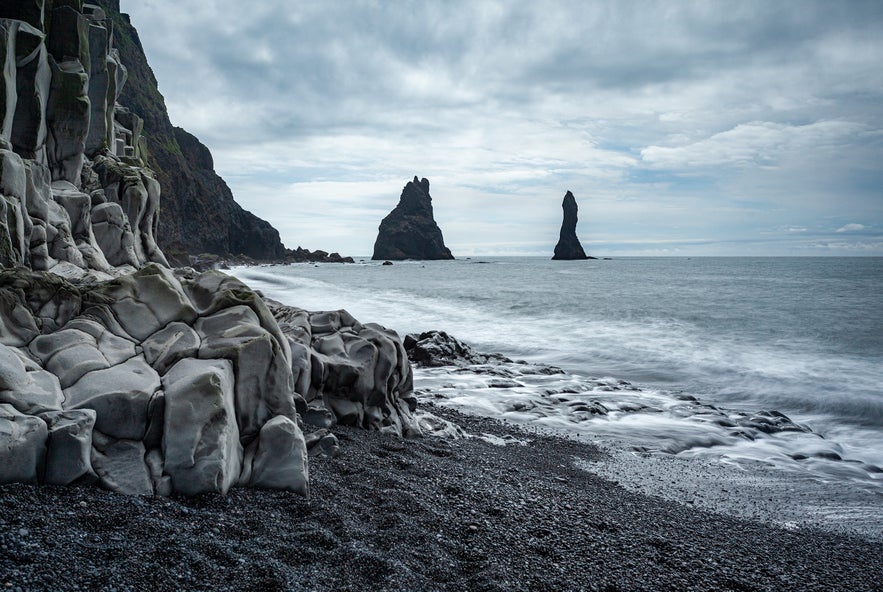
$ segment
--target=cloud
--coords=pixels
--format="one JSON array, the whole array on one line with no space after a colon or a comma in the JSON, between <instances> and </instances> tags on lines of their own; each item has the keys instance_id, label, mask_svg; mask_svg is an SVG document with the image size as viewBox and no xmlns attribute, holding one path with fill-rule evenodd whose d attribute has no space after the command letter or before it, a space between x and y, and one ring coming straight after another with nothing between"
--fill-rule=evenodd
<instances>
[{"instance_id":1,"label":"cloud","mask_svg":"<svg viewBox=\"0 0 883 592\"><path fill-rule=\"evenodd\" d=\"M836 230L837 233L853 232L862 231L868 228L864 225L856 223L850 223L841 227Z\"/></svg>"},{"instance_id":2,"label":"cloud","mask_svg":"<svg viewBox=\"0 0 883 592\"><path fill-rule=\"evenodd\" d=\"M642 161L652 168L691 169L702 167L731 166L772 167L777 165L783 156L790 156L796 151L811 149L816 151L825 147L836 145L843 140L862 131L862 125L847 121L822 121L804 125L787 125L770 122L749 122L700 140L677 146L650 146L641 150Z\"/></svg>"},{"instance_id":3,"label":"cloud","mask_svg":"<svg viewBox=\"0 0 883 592\"><path fill-rule=\"evenodd\" d=\"M589 240L603 232L624 249L645 237L683 241L681 248L712 249L702 240L711 237L736 254L764 228L820 228L859 219L869 228L883 224L883 169L878 165L883 143L883 3L872 0L842 3L806 0L800 6L749 0L734 5L702 2L624 1L611 3L558 0L541 3L452 0L448 2L341 2L266 0L252 4L229 0L205 3L164 0L120 0L138 30L174 122L197 135L212 150L218 172L227 180L240 203L277 225L286 244L356 253L370 251L381 215L395 205L402 185L414 175L429 177L446 239L474 252L512 251L519 240L539 254L555 246L563 192L572 189L580 203L580 237ZM756 248L772 253L785 250L760 238ZM813 232L779 232L794 242Z\"/></svg>"}]
</instances>

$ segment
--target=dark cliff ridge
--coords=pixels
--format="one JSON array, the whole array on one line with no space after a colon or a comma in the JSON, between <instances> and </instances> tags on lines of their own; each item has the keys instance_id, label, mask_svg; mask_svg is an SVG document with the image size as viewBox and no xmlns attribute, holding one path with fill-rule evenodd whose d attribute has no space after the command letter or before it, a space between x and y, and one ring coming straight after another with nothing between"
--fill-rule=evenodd
<instances>
[{"instance_id":1,"label":"dark cliff ridge","mask_svg":"<svg viewBox=\"0 0 883 592\"><path fill-rule=\"evenodd\" d=\"M332 257L323 257L324 252L301 249L293 251L285 248L276 229L268 222L245 210L235 202L233 194L223 179L214 171L211 153L195 136L171 124L154 75L147 61L139 36L126 14L120 14L119 0L97 0L114 24L115 44L129 72L129 82L123 90L119 100L143 118L143 138L146 146L145 159L156 174L163 191L162 223L157 237L160 245L173 264L188 265L193 263L186 255L244 256L257 260L298 261L337 261Z\"/></svg>"},{"instance_id":2,"label":"dark cliff ridge","mask_svg":"<svg viewBox=\"0 0 883 592\"><path fill-rule=\"evenodd\" d=\"M398 205L382 220L374 247L373 260L454 260L450 251L444 244L442 233L433 216L432 200L429 191L429 181L425 178L420 180L415 176L413 180L407 183L402 192Z\"/></svg>"},{"instance_id":3,"label":"dark cliff ridge","mask_svg":"<svg viewBox=\"0 0 883 592\"><path fill-rule=\"evenodd\" d=\"M567 191L562 204L563 212L563 220L560 232L559 241L555 248L554 253L553 260L575 260L594 259L594 257L587 256L576 234L576 226L578 219L578 207L575 199L571 191Z\"/></svg>"}]
</instances>

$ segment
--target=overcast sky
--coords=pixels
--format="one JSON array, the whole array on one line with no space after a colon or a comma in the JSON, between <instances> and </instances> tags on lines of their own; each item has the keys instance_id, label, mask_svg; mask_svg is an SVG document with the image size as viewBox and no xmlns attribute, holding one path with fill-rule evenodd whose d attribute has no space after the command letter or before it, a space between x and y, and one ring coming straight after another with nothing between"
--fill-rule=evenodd
<instances>
[{"instance_id":1,"label":"overcast sky","mask_svg":"<svg viewBox=\"0 0 883 592\"><path fill-rule=\"evenodd\" d=\"M213 152L216 170L230 185L238 202L278 228L286 245L370 256L380 220L395 206L405 183L415 175L430 179L435 216L454 255L529 254L550 255L559 235L562 196L571 189L579 205L578 234L588 253L596 255L883 255L883 3L878 0L721 2L459 1L121 0L139 32L173 122L198 136Z\"/></svg>"}]
</instances>

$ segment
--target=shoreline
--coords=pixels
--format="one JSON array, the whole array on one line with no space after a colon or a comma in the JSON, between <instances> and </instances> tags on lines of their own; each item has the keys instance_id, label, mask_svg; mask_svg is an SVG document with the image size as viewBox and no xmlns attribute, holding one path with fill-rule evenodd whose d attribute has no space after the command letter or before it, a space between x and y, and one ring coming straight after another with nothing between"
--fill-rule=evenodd
<instances>
[{"instance_id":1,"label":"shoreline","mask_svg":"<svg viewBox=\"0 0 883 592\"><path fill-rule=\"evenodd\" d=\"M597 462L608 455L595 446L425 404L423 408L462 427L467 433L528 441L527 445L498 446L480 438L444 439L431 436L406 440L382 433L336 427L342 453L336 459L311 458L311 501L283 492L236 488L226 497L210 495L164 498L129 497L91 488L70 488L0 485L0 585L13 590L218 590L367 590L874 590L883 566L880 543L811 529L786 530L760 522L727 517L631 491L577 467L576 462Z\"/></svg>"}]
</instances>

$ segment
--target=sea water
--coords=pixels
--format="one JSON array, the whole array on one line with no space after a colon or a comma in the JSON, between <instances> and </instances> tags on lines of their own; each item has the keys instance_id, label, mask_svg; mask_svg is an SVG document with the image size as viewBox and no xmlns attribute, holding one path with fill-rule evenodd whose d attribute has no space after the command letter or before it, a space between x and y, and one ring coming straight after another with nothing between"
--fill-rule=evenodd
<instances>
[{"instance_id":1,"label":"sea water","mask_svg":"<svg viewBox=\"0 0 883 592\"><path fill-rule=\"evenodd\" d=\"M863 494L863 520L880 521L883 514L883 258L624 258L567 262L536 258L475 258L455 261L337 264L242 267L232 273L273 299L309 310L346 309L362 322L377 322L403 334L442 329L480 351L562 368L563 374L524 373L525 365L510 366L505 382L481 372L423 369L414 373L417 393L464 410L622 444L630 451L782 470Z\"/></svg>"}]
</instances>

